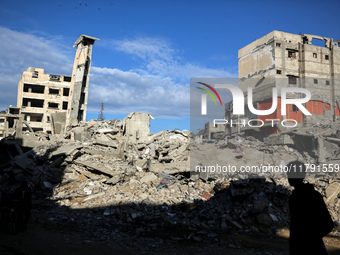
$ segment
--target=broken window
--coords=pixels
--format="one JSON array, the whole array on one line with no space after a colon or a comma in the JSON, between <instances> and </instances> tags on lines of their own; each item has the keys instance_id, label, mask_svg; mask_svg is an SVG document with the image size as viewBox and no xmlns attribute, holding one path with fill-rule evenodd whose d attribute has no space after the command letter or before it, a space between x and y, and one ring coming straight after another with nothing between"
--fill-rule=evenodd
<instances>
[{"instance_id":1,"label":"broken window","mask_svg":"<svg viewBox=\"0 0 340 255\"><path fill-rule=\"evenodd\" d=\"M329 60L329 55L325 55L325 60Z\"/></svg>"},{"instance_id":2,"label":"broken window","mask_svg":"<svg viewBox=\"0 0 340 255\"><path fill-rule=\"evenodd\" d=\"M64 82L71 82L71 76L64 76Z\"/></svg>"},{"instance_id":3,"label":"broken window","mask_svg":"<svg viewBox=\"0 0 340 255\"><path fill-rule=\"evenodd\" d=\"M60 75L56 75L50 74L50 80L57 81L61 80L60 79Z\"/></svg>"},{"instance_id":4,"label":"broken window","mask_svg":"<svg viewBox=\"0 0 340 255\"><path fill-rule=\"evenodd\" d=\"M330 85L330 84L329 80L326 80L326 85Z\"/></svg>"},{"instance_id":5,"label":"broken window","mask_svg":"<svg viewBox=\"0 0 340 255\"><path fill-rule=\"evenodd\" d=\"M43 132L43 128L33 128L31 129L35 132L39 132L39 131Z\"/></svg>"},{"instance_id":6,"label":"broken window","mask_svg":"<svg viewBox=\"0 0 340 255\"><path fill-rule=\"evenodd\" d=\"M63 88L63 96L69 96L69 88Z\"/></svg>"},{"instance_id":7,"label":"broken window","mask_svg":"<svg viewBox=\"0 0 340 255\"><path fill-rule=\"evenodd\" d=\"M67 110L68 106L68 102L65 102L64 100L63 105L62 109L64 110Z\"/></svg>"},{"instance_id":8,"label":"broken window","mask_svg":"<svg viewBox=\"0 0 340 255\"><path fill-rule=\"evenodd\" d=\"M24 85L24 89L23 92L34 93L38 93L43 94L45 89L45 86L38 85L28 84L25 83Z\"/></svg>"},{"instance_id":9,"label":"broken window","mask_svg":"<svg viewBox=\"0 0 340 255\"><path fill-rule=\"evenodd\" d=\"M278 74L281 74L283 72L280 70L276 70L277 75Z\"/></svg>"},{"instance_id":10,"label":"broken window","mask_svg":"<svg viewBox=\"0 0 340 255\"><path fill-rule=\"evenodd\" d=\"M317 53L313 53L313 58L317 58Z\"/></svg>"},{"instance_id":11,"label":"broken window","mask_svg":"<svg viewBox=\"0 0 340 255\"><path fill-rule=\"evenodd\" d=\"M296 112L300 110L299 109L296 105L292 105L292 111Z\"/></svg>"},{"instance_id":12,"label":"broken window","mask_svg":"<svg viewBox=\"0 0 340 255\"><path fill-rule=\"evenodd\" d=\"M26 116L27 120L33 122L42 122L43 116L43 114L35 113L30 113L30 114Z\"/></svg>"},{"instance_id":13,"label":"broken window","mask_svg":"<svg viewBox=\"0 0 340 255\"><path fill-rule=\"evenodd\" d=\"M318 84L318 80L316 79L314 79L314 84Z\"/></svg>"},{"instance_id":14,"label":"broken window","mask_svg":"<svg viewBox=\"0 0 340 255\"><path fill-rule=\"evenodd\" d=\"M297 77L295 76L288 76L288 83L291 84L296 85L297 83Z\"/></svg>"},{"instance_id":15,"label":"broken window","mask_svg":"<svg viewBox=\"0 0 340 255\"><path fill-rule=\"evenodd\" d=\"M312 38L311 44L319 47L326 47L326 43L327 41L323 39L316 38Z\"/></svg>"},{"instance_id":16,"label":"broken window","mask_svg":"<svg viewBox=\"0 0 340 255\"><path fill-rule=\"evenodd\" d=\"M23 98L22 106L26 107L30 107L43 108L44 104L44 100L40 99Z\"/></svg>"},{"instance_id":17,"label":"broken window","mask_svg":"<svg viewBox=\"0 0 340 255\"><path fill-rule=\"evenodd\" d=\"M20 114L20 108L10 108L8 109L10 114Z\"/></svg>"},{"instance_id":18,"label":"broken window","mask_svg":"<svg viewBox=\"0 0 340 255\"><path fill-rule=\"evenodd\" d=\"M78 113L78 121L82 121L83 120L83 116L84 112L83 110L79 110Z\"/></svg>"},{"instance_id":19,"label":"broken window","mask_svg":"<svg viewBox=\"0 0 340 255\"><path fill-rule=\"evenodd\" d=\"M290 50L288 50L288 58L294 58L295 60L296 56L296 51Z\"/></svg>"},{"instance_id":20,"label":"broken window","mask_svg":"<svg viewBox=\"0 0 340 255\"><path fill-rule=\"evenodd\" d=\"M84 104L85 100L85 93L83 92L82 91L81 96L79 102L80 105Z\"/></svg>"},{"instance_id":21,"label":"broken window","mask_svg":"<svg viewBox=\"0 0 340 255\"><path fill-rule=\"evenodd\" d=\"M49 102L48 104L48 108L53 109L58 109L59 108L59 104L57 103Z\"/></svg>"},{"instance_id":22,"label":"broken window","mask_svg":"<svg viewBox=\"0 0 340 255\"><path fill-rule=\"evenodd\" d=\"M281 47L281 43L276 43L276 47Z\"/></svg>"},{"instance_id":23,"label":"broken window","mask_svg":"<svg viewBox=\"0 0 340 255\"><path fill-rule=\"evenodd\" d=\"M47 116L47 122L50 122L50 116Z\"/></svg>"},{"instance_id":24,"label":"broken window","mask_svg":"<svg viewBox=\"0 0 340 255\"><path fill-rule=\"evenodd\" d=\"M54 95L59 95L59 89L57 89L49 88L49 94Z\"/></svg>"},{"instance_id":25,"label":"broken window","mask_svg":"<svg viewBox=\"0 0 340 255\"><path fill-rule=\"evenodd\" d=\"M303 44L308 44L309 42L308 38L307 37L303 37Z\"/></svg>"},{"instance_id":26,"label":"broken window","mask_svg":"<svg viewBox=\"0 0 340 255\"><path fill-rule=\"evenodd\" d=\"M38 71L34 71L33 75L32 73L32 78L38 78L38 73L39 75Z\"/></svg>"}]
</instances>

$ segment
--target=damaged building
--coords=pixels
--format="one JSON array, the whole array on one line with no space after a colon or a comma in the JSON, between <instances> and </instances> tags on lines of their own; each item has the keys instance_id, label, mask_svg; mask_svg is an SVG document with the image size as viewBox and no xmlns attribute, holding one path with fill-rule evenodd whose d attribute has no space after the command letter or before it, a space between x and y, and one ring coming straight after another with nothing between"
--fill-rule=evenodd
<instances>
[{"instance_id":1,"label":"damaged building","mask_svg":"<svg viewBox=\"0 0 340 255\"><path fill-rule=\"evenodd\" d=\"M68 126L76 125L80 121L84 121L86 118L89 78L92 50L92 46L97 38L81 35L75 43L76 51L72 76L49 74L45 74L42 68L29 67L23 74L18 84L17 104L17 108L21 109L24 121L26 121L33 131L42 131L46 133L61 133Z\"/></svg>"},{"instance_id":2,"label":"damaged building","mask_svg":"<svg viewBox=\"0 0 340 255\"><path fill-rule=\"evenodd\" d=\"M214 246L220 248L240 246L239 240L228 237L236 234L257 236L271 240L289 230L288 198L292 190L286 177L262 172L250 178L245 174L235 175L224 173L191 170L194 165L200 169L218 162L220 166L253 166L258 168L271 165L280 166L298 159L315 166L324 162L333 165L337 174L319 176L318 172L308 176L309 180L323 196L334 221L340 226L340 176L339 172L340 158L340 135L339 126L322 126L297 128L285 133L274 134L264 141L260 141L250 136L226 136L225 126L208 122L202 135L207 139L217 139L213 142L206 141L188 131L171 130L150 134L150 114L132 112L122 120L85 121L92 46L96 38L81 36L76 43L77 50L72 76L44 74L44 69L30 68L24 74L19 87L18 99L21 103L20 107L10 107L8 111L0 114L0 134L8 138L0 140L0 183L4 194L12 194L23 178L28 182L33 192L32 222L53 229L62 229L63 240L67 234L82 238L83 245L98 240L109 243L111 240L122 245L141 247L149 254L157 247L168 253L166 247L179 243L182 247L191 243L198 244L203 243L208 249ZM267 83L267 77L254 87L257 103L261 106L267 97L260 89L276 85ZM277 63L263 74L277 76L276 69L282 67ZM21 121L26 129L39 130L52 133L31 132L20 134ZM243 68L241 85L261 75L246 76ZM293 69L288 67L282 70L282 75L292 74ZM245 245L247 254L261 254ZM323 97L323 104L332 103L332 97ZM9 228L4 221L0 222L0 228ZM334 229L331 236L338 237L340 233ZM49 107L49 102L59 105L53 109ZM43 101L38 108L36 99ZM262 41L270 41L275 39L267 38ZM326 91L320 84L320 91ZM13 137L21 143L15 143ZM281 48L286 44L281 41ZM335 82L330 80L333 87Z\"/></svg>"},{"instance_id":3,"label":"damaged building","mask_svg":"<svg viewBox=\"0 0 340 255\"><path fill-rule=\"evenodd\" d=\"M270 109L272 105L272 88L277 87L279 92L281 87L294 87L305 88L311 92L312 97L304 106L312 115L308 116L304 115L295 105L286 105L286 115L281 116L281 100L280 93L278 93L277 109L270 115L257 116L250 112L247 105L245 105L245 120L257 119L262 120L264 124L261 131L267 135L279 132L281 127L271 125L270 119L284 120L292 119L304 125L315 123L329 123L335 121L340 115L339 107L340 87L340 40L334 42L332 38L306 34L299 35L278 31L272 31L272 32L253 42L239 50L238 56L239 62L239 86L246 96L248 87L252 87L253 104L255 109L262 110ZM228 120L237 118L232 113L232 102L226 104L226 112L225 116ZM304 97L301 93L288 93L286 98L295 98ZM231 132L238 132L237 127L233 127Z\"/></svg>"},{"instance_id":4,"label":"damaged building","mask_svg":"<svg viewBox=\"0 0 340 255\"><path fill-rule=\"evenodd\" d=\"M14 135L18 130L19 125L21 128L22 124L22 116L20 112L20 108L18 108L10 106L6 111L0 113L0 140L3 138L10 136L8 135Z\"/></svg>"},{"instance_id":5,"label":"damaged building","mask_svg":"<svg viewBox=\"0 0 340 255\"><path fill-rule=\"evenodd\" d=\"M45 74L44 69L40 68L29 67L23 74L18 84L17 107L21 109L21 112L24 116L24 120L28 122L31 127L34 131L42 131L47 133L51 133L51 114L57 112L67 111L71 81L71 76Z\"/></svg>"},{"instance_id":6,"label":"damaged building","mask_svg":"<svg viewBox=\"0 0 340 255\"><path fill-rule=\"evenodd\" d=\"M200 137L201 135L203 139L209 139L207 140L214 139L224 139L226 135L226 125L224 124L218 124L218 125L213 122L209 122L205 123L205 128L199 131L198 134Z\"/></svg>"}]
</instances>

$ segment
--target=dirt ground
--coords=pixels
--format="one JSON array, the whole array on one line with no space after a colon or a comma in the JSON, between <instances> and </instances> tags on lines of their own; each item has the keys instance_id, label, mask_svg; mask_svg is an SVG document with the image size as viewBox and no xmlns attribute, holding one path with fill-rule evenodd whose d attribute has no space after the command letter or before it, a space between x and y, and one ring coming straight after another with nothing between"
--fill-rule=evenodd
<instances>
[{"instance_id":1,"label":"dirt ground","mask_svg":"<svg viewBox=\"0 0 340 255\"><path fill-rule=\"evenodd\" d=\"M271 236L263 234L256 235L238 232L239 233L227 233L216 238L213 242L206 240L195 242L187 240L176 240L176 238L171 238L171 232L182 231L174 229L151 233L147 236L131 236L125 235L118 238L110 237L104 235L98 238L98 235L91 235L91 231L84 231L82 227L77 228L77 222L73 225L61 222L56 223L47 218L51 216L40 212L33 216L26 231L14 235L10 234L5 231L0 231L0 254L7 255L32 255L89 254L171 254L220 254L237 255L260 254L270 255L283 254L288 254L288 244L289 230L286 229L280 230L277 236ZM330 255L340 254L340 237L329 235L324 240ZM158 241L162 243L153 247L152 243Z\"/></svg>"}]
</instances>

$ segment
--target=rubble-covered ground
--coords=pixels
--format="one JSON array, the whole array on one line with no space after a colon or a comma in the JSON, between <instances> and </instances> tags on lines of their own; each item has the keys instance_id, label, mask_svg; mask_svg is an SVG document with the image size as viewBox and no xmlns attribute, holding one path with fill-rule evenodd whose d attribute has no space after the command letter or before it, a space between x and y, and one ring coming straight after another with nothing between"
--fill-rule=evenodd
<instances>
[{"instance_id":1,"label":"rubble-covered ground","mask_svg":"<svg viewBox=\"0 0 340 255\"><path fill-rule=\"evenodd\" d=\"M338 132L331 128L317 127L270 136L263 143L251 137L239 136L226 138L222 141L201 141L188 132L173 130L150 135L147 141L131 142L121 129L122 123L118 119L100 122L92 121L82 123L63 136L26 133L31 146L19 148L11 138L0 140L1 159L0 166L0 182L2 194L9 194L14 191L23 177L28 181L33 193L32 218L27 231L12 237L5 228L1 231L0 254L62 254L93 254L124 253L139 254L288 254L289 221L288 198L292 190L286 178L276 178L272 176L260 176L256 178L233 178L224 176L190 175L190 160L196 164L202 163L213 154L222 153L224 161L234 165L250 164L280 164L299 159L313 164L337 162L340 153ZM340 179L335 175L330 178L313 176L307 179L324 197L333 219L336 223L340 217ZM331 254L338 254L340 250L340 232L335 228L324 241Z\"/></svg>"}]
</instances>

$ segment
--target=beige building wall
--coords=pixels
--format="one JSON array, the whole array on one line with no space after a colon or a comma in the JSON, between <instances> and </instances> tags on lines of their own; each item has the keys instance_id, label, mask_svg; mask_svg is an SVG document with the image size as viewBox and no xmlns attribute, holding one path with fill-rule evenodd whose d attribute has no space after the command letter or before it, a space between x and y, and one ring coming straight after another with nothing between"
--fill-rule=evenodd
<instances>
[{"instance_id":1,"label":"beige building wall","mask_svg":"<svg viewBox=\"0 0 340 255\"><path fill-rule=\"evenodd\" d=\"M320 36L307 34L299 35L278 31L272 31L272 32L253 42L239 50L238 54L239 58L239 81L240 87L245 93L248 87L252 87L254 106L259 103L272 98L272 87L277 87L280 94L280 87L298 87L307 88L312 94L312 100L322 101L324 103L330 104L330 110L324 109L324 119L339 118L336 112L340 102L340 41L333 42L333 39ZM319 115L308 116L304 121L322 121L322 116ZM312 44L317 40L322 40L324 45L320 46ZM287 95L290 97L296 97L296 95ZM227 111L226 116L231 115ZM226 106L226 111L230 109ZM257 116L248 116L252 118Z\"/></svg>"},{"instance_id":2,"label":"beige building wall","mask_svg":"<svg viewBox=\"0 0 340 255\"><path fill-rule=\"evenodd\" d=\"M21 108L21 112L24 116L24 121L27 121L34 131L41 131L49 133L51 132L50 117L52 113L66 111L69 103L69 93L71 81L71 76L47 74L44 73L44 69L40 68L29 67L23 74L18 84L17 107Z\"/></svg>"},{"instance_id":3,"label":"beige building wall","mask_svg":"<svg viewBox=\"0 0 340 255\"><path fill-rule=\"evenodd\" d=\"M144 113L137 113L133 112L126 116L123 121L125 124L124 128L124 132L128 138L129 143L130 142L144 142L148 140L148 137L150 133L150 118L154 119L150 114Z\"/></svg>"},{"instance_id":4,"label":"beige building wall","mask_svg":"<svg viewBox=\"0 0 340 255\"><path fill-rule=\"evenodd\" d=\"M218 124L214 126L214 122L209 122L205 123L205 133L203 134L203 138L209 139L213 139L215 138L214 135L216 133L225 133L226 129L226 125Z\"/></svg>"}]
</instances>

